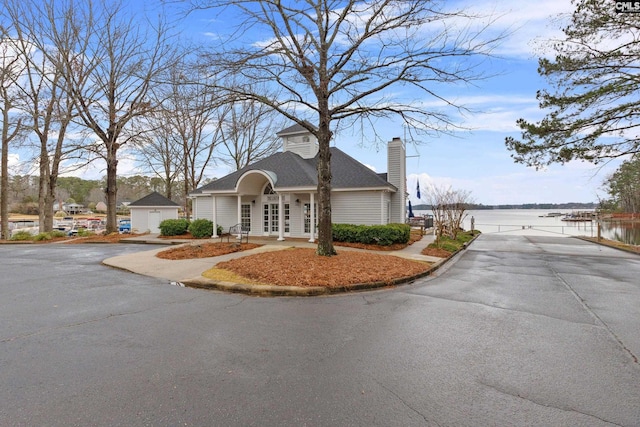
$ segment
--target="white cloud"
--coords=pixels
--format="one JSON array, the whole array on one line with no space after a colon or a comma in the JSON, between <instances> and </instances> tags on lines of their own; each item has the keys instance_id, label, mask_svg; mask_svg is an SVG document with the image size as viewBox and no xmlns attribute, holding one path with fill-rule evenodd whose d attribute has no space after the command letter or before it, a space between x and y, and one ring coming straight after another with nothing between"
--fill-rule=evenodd
<instances>
[{"instance_id":1,"label":"white cloud","mask_svg":"<svg viewBox=\"0 0 640 427\"><path fill-rule=\"evenodd\" d=\"M462 7L465 12L494 18L490 25L489 34L497 34L504 33L508 35L503 41L495 53L503 55L528 58L542 54L540 41L562 37L560 29L567 14L573 12L575 7L570 0L543 0L525 4L492 0L487 1L465 2L458 3L456 7Z\"/></svg>"},{"instance_id":2,"label":"white cloud","mask_svg":"<svg viewBox=\"0 0 640 427\"><path fill-rule=\"evenodd\" d=\"M211 32L204 32L203 35L204 36L211 39L216 40L222 40L222 36L221 38L220 34Z\"/></svg>"}]
</instances>

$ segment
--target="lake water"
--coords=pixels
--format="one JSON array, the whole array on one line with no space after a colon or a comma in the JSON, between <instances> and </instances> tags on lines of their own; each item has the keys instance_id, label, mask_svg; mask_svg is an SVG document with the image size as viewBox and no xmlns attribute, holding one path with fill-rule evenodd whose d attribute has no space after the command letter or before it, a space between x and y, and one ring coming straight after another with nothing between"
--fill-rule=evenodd
<instances>
[{"instance_id":1,"label":"lake water","mask_svg":"<svg viewBox=\"0 0 640 427\"><path fill-rule=\"evenodd\" d=\"M597 221L579 222L562 221L561 217L545 217L552 212L560 212L564 214L571 214L572 210L560 210L556 211L531 209L495 209L491 210L472 210L468 212L462 227L467 230L471 228L471 220L473 216L475 223L475 228L485 233L495 233L517 235L580 236L597 237ZM640 245L640 222L613 222L601 221L601 237L616 240L629 244ZM432 214L432 211L414 211L415 215Z\"/></svg>"}]
</instances>

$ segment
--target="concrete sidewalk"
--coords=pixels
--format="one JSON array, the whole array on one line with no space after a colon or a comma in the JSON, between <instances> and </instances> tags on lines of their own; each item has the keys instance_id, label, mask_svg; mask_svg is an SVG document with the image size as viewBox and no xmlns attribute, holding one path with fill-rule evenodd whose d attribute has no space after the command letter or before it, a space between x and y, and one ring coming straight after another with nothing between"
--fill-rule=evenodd
<instances>
[{"instance_id":1,"label":"concrete sidewalk","mask_svg":"<svg viewBox=\"0 0 640 427\"><path fill-rule=\"evenodd\" d=\"M166 250L168 246L180 244L200 244L208 242L219 242L219 239L204 240L170 239L160 238L156 235L145 235L125 239L129 243L152 245L159 245L153 249L140 251L136 253L113 257L104 260L102 264L143 275L166 279L174 282L187 283L202 283L210 280L203 277L202 273L214 267L217 263L260 253L298 247L316 248L316 244L300 239L290 239L283 241L279 241L274 238L260 238L250 237L250 242L263 245L255 249L232 253L216 257L181 260L168 260L156 257L157 253ZM425 261L438 265L445 259L423 255L419 253L435 239L432 233L423 236L421 240L398 251L371 251L378 254L394 256L420 261ZM336 251L347 250L361 250L347 247L336 246Z\"/></svg>"}]
</instances>

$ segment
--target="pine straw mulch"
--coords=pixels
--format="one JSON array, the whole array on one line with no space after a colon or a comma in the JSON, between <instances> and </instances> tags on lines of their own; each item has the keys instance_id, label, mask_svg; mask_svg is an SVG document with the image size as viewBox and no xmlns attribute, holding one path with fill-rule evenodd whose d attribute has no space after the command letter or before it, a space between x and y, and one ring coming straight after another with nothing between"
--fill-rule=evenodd
<instances>
[{"instance_id":1,"label":"pine straw mulch","mask_svg":"<svg viewBox=\"0 0 640 427\"><path fill-rule=\"evenodd\" d=\"M451 257L452 253L442 248L432 248L426 247L428 248L424 248L421 252L422 255L431 256L442 258L446 258Z\"/></svg>"},{"instance_id":2,"label":"pine straw mulch","mask_svg":"<svg viewBox=\"0 0 640 427\"><path fill-rule=\"evenodd\" d=\"M258 244L250 243L224 242L219 242L215 243L193 243L162 251L155 254L158 258L170 260L180 260L198 258L203 258L214 257L236 252L248 250L263 246Z\"/></svg>"},{"instance_id":3,"label":"pine straw mulch","mask_svg":"<svg viewBox=\"0 0 640 427\"><path fill-rule=\"evenodd\" d=\"M332 288L355 284L381 282L392 284L395 279L415 276L430 269L430 263L409 260L393 256L349 250L341 251L336 256L326 257L317 255L314 248L291 248L272 252L267 252L218 263L215 268L204 273L206 277L216 278L215 271L220 269L230 271L255 283L265 283L278 286L298 286L302 287L321 286Z\"/></svg>"}]
</instances>

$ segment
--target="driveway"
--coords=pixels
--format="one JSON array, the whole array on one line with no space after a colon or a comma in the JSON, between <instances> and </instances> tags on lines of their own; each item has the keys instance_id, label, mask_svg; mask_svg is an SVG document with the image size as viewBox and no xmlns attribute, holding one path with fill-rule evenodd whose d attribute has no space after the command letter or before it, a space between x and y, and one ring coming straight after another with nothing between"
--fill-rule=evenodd
<instances>
[{"instance_id":1,"label":"driveway","mask_svg":"<svg viewBox=\"0 0 640 427\"><path fill-rule=\"evenodd\" d=\"M318 298L260 298L172 286L168 280L137 275L100 265L102 259L146 249L135 245L0 245L0 426L208 426L212 425L265 426L507 426L640 426L640 278L640 257L571 238L484 235L434 277L393 289Z\"/></svg>"}]
</instances>

